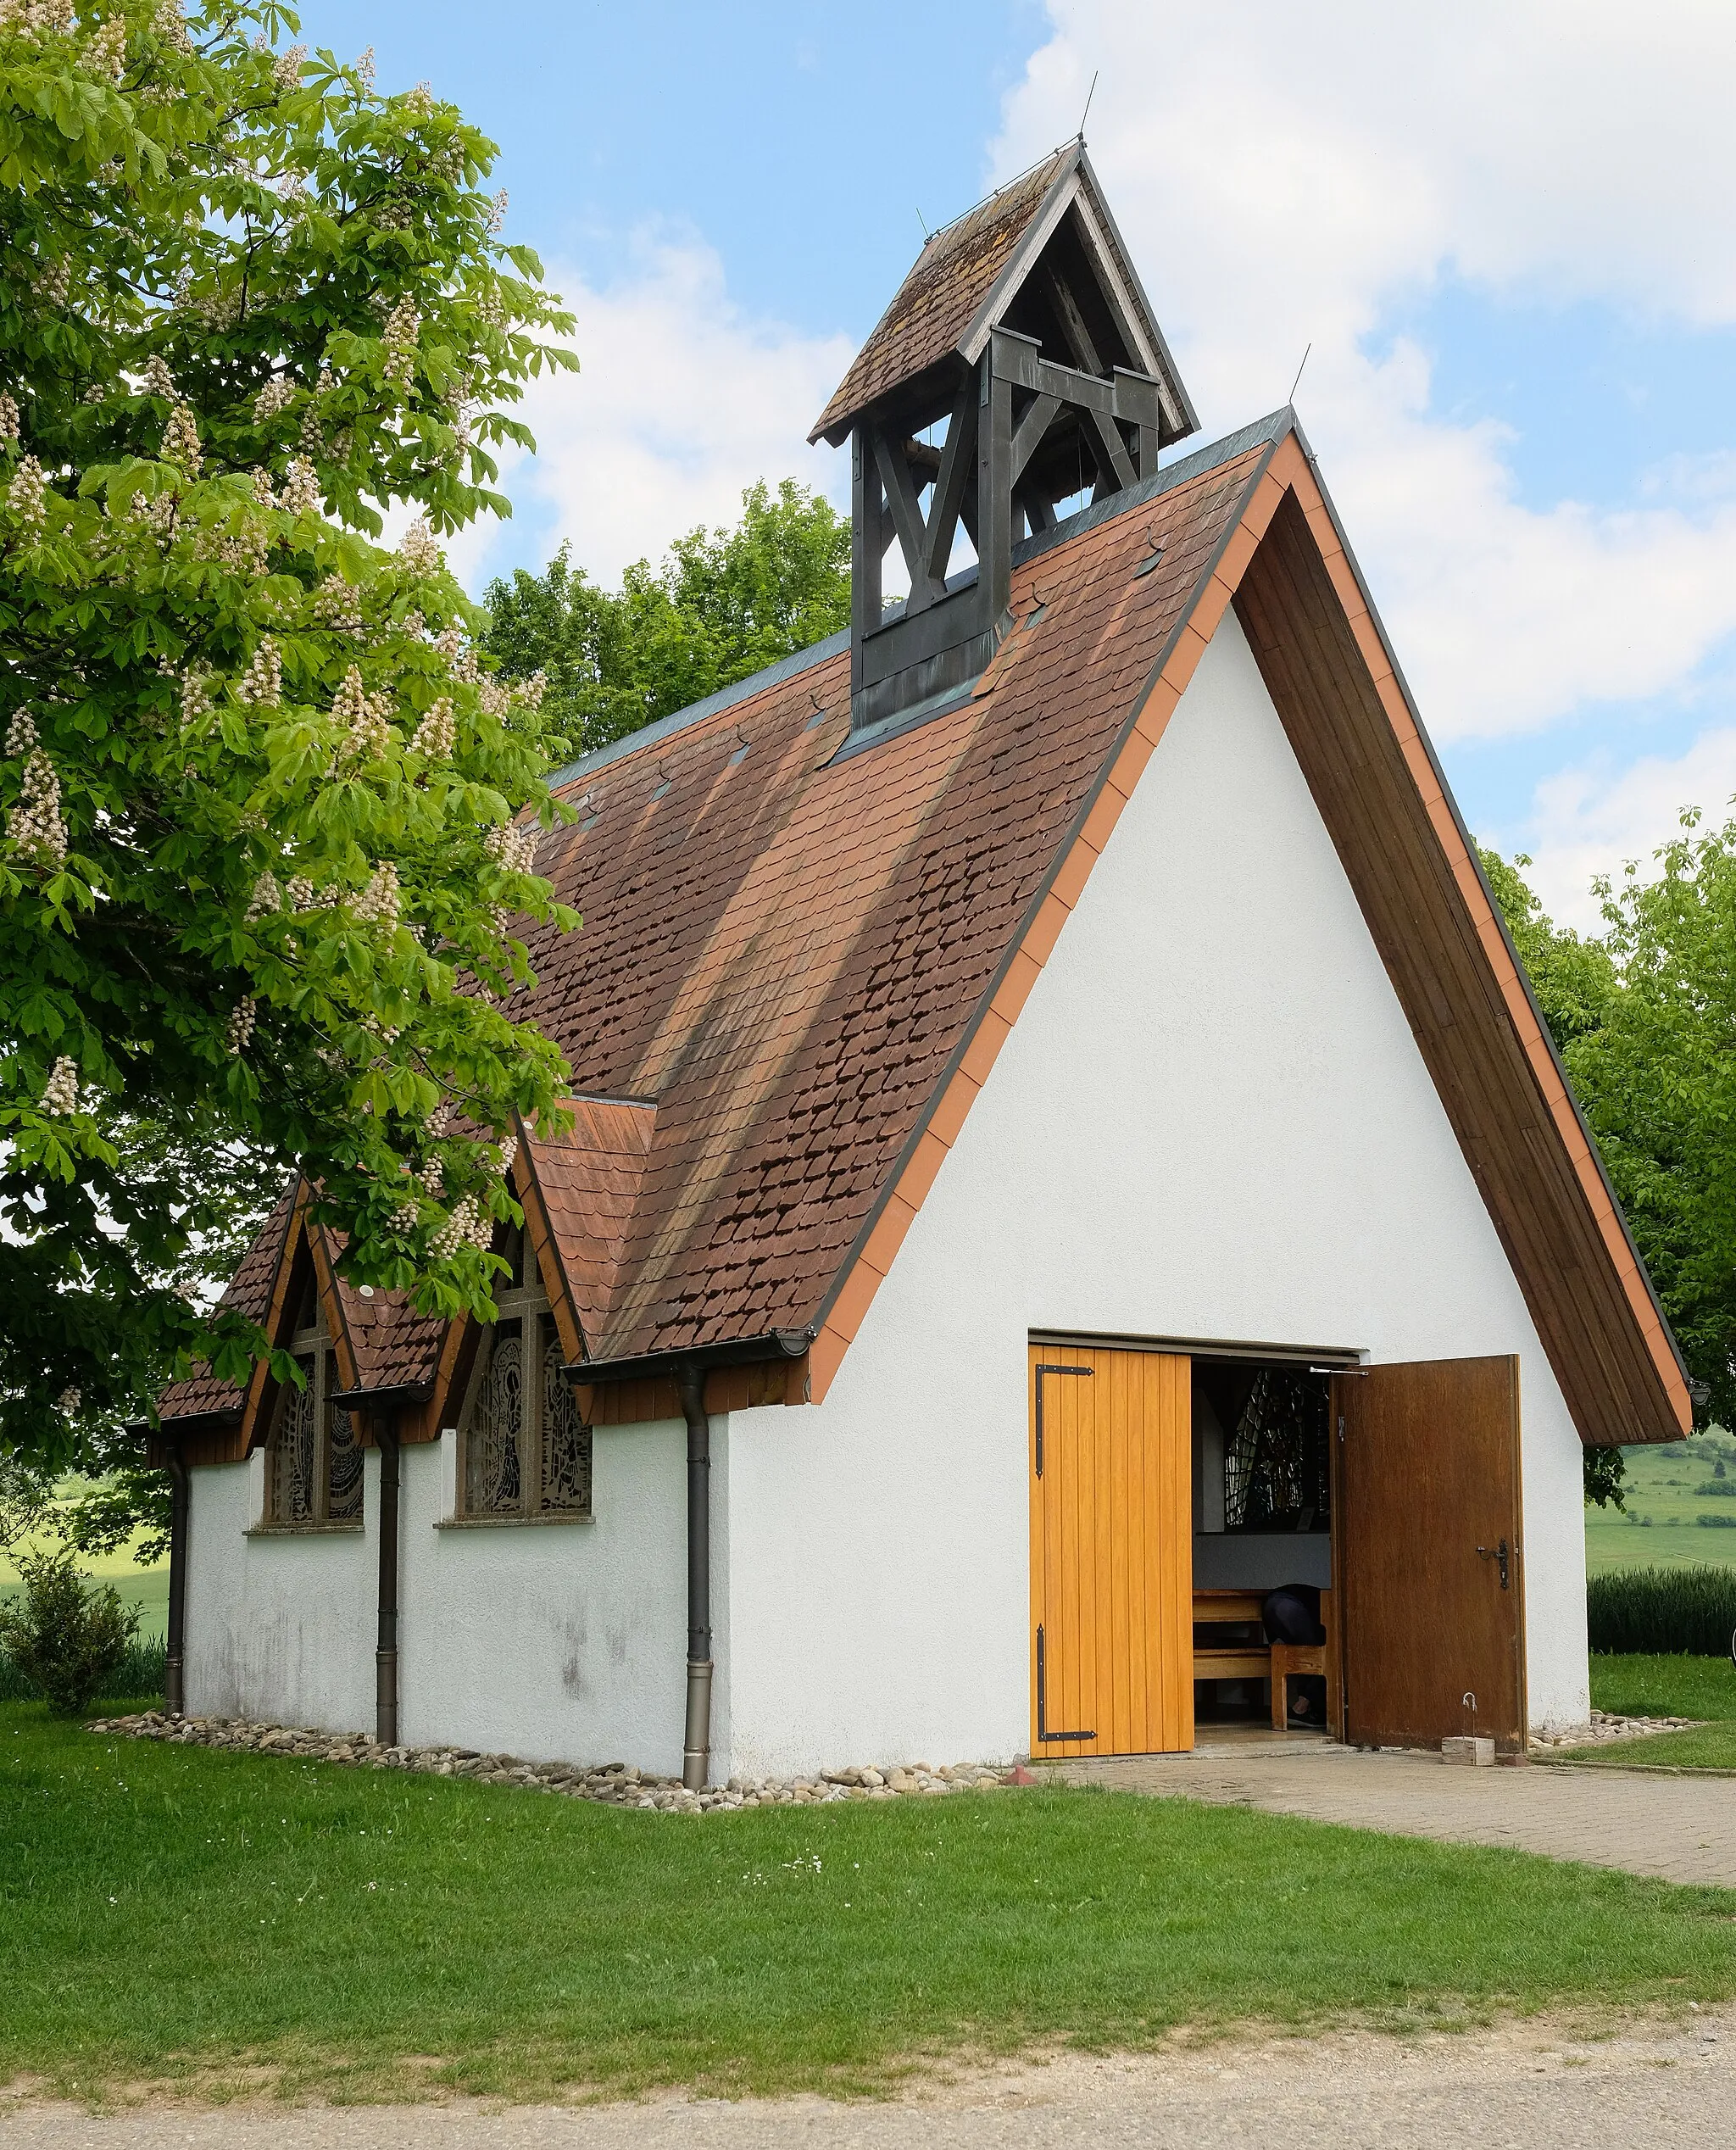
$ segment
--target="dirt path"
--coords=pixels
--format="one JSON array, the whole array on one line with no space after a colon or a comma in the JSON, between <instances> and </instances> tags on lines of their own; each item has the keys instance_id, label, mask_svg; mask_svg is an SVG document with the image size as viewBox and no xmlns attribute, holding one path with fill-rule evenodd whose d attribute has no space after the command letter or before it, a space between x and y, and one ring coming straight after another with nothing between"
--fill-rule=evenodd
<instances>
[{"instance_id":1,"label":"dirt path","mask_svg":"<svg viewBox=\"0 0 1736 2150\"><path fill-rule=\"evenodd\" d=\"M1561 2019L1403 2039L1368 2033L1333 2034L1318 2040L1236 2041L1132 2060L1066 2058L935 2086L898 2103L840 2105L810 2097L770 2103L676 2101L564 2109L480 2106L199 2111L160 2108L95 2119L69 2107L25 2103L0 2113L0 2150L1433 2150L1458 2139L1499 2150L1715 2150L1736 2132L1736 2008L1691 2012L1675 2023L1629 2022L1600 2037Z\"/></svg>"},{"instance_id":2,"label":"dirt path","mask_svg":"<svg viewBox=\"0 0 1736 2150\"><path fill-rule=\"evenodd\" d=\"M1473 1768L1449 1766L1432 1755L1362 1752L1320 1744L1069 1764L1065 1774L1074 1782L1259 1807L1262 1810L1452 1841L1514 1847L1557 1858L1615 1867L1680 1883L1736 1886L1736 1776L1678 1776L1556 1764Z\"/></svg>"}]
</instances>

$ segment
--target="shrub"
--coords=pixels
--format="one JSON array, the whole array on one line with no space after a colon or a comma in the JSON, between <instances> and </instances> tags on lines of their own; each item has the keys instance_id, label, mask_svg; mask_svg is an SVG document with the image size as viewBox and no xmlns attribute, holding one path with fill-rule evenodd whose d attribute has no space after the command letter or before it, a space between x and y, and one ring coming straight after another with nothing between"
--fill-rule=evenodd
<instances>
[{"instance_id":1,"label":"shrub","mask_svg":"<svg viewBox=\"0 0 1736 2150\"><path fill-rule=\"evenodd\" d=\"M1736 1516L1726 1513L1701 1513L1694 1518L1700 1527L1736 1529Z\"/></svg>"},{"instance_id":2,"label":"shrub","mask_svg":"<svg viewBox=\"0 0 1736 2150\"><path fill-rule=\"evenodd\" d=\"M1706 1566L1621 1570L1591 1579L1588 1586L1588 1618L1590 1647L1599 1652L1726 1656L1736 1630L1736 1568Z\"/></svg>"},{"instance_id":3,"label":"shrub","mask_svg":"<svg viewBox=\"0 0 1736 2150\"><path fill-rule=\"evenodd\" d=\"M22 1600L0 1607L0 1639L18 1670L58 1716L79 1716L119 1673L135 1640L139 1617L138 1608L125 1607L113 1585L95 1585L79 1574L70 1547L21 1555L14 1561L25 1586Z\"/></svg>"},{"instance_id":4,"label":"shrub","mask_svg":"<svg viewBox=\"0 0 1736 2150\"><path fill-rule=\"evenodd\" d=\"M166 1671L166 1643L159 1637L154 1640L135 1640L129 1644L117 1668L103 1683L93 1702L160 1701L164 1690ZM26 1677L3 1648L0 1648L0 1702L40 1700L40 1690Z\"/></svg>"},{"instance_id":5,"label":"shrub","mask_svg":"<svg viewBox=\"0 0 1736 2150\"><path fill-rule=\"evenodd\" d=\"M1704 1483L1695 1489L1696 1497L1725 1497L1736 1499L1736 1479L1716 1477L1711 1480Z\"/></svg>"}]
</instances>

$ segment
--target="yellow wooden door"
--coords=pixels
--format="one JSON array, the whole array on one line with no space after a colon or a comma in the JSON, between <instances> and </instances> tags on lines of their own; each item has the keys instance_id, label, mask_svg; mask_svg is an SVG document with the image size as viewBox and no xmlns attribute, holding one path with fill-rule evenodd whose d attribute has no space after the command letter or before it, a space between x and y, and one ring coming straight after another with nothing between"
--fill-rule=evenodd
<instances>
[{"instance_id":1,"label":"yellow wooden door","mask_svg":"<svg viewBox=\"0 0 1736 2150\"><path fill-rule=\"evenodd\" d=\"M1184 1356L1043 1345L1029 1349L1030 1411L1032 1757L1180 1752L1194 1746L1191 1529L1191 1363Z\"/></svg>"}]
</instances>

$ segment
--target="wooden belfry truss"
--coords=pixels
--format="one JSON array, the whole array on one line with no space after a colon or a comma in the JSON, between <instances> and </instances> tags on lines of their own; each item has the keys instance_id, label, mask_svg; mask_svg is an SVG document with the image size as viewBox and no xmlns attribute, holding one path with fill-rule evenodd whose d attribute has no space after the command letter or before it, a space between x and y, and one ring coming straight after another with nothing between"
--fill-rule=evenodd
<instances>
[{"instance_id":1,"label":"wooden belfry truss","mask_svg":"<svg viewBox=\"0 0 1736 2150\"><path fill-rule=\"evenodd\" d=\"M931 238L810 437L853 444L852 729L876 728L956 693L983 671L1007 627L1014 543L1054 525L1056 504L1088 493L1094 502L1155 474L1160 448L1194 432L1199 422L1092 172L1082 141L1064 148ZM909 576L910 595L899 608L883 604L883 559L896 539ZM977 569L948 580L960 528L977 554Z\"/></svg>"}]
</instances>

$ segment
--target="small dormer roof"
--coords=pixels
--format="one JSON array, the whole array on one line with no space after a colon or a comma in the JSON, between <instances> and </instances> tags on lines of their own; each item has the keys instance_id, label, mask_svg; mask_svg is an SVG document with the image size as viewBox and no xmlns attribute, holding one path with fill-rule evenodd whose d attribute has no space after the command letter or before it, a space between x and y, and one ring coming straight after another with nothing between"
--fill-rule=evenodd
<instances>
[{"instance_id":1,"label":"small dormer roof","mask_svg":"<svg viewBox=\"0 0 1736 2150\"><path fill-rule=\"evenodd\" d=\"M919 401L964 365L975 365L994 329L1004 325L1057 237L1082 253L1095 296L1119 348L1104 352L1091 372L1117 364L1154 378L1159 385L1164 445L1197 431L1199 421L1092 170L1082 139L1059 149L931 237L808 437L838 445L861 414L909 395Z\"/></svg>"}]
</instances>

